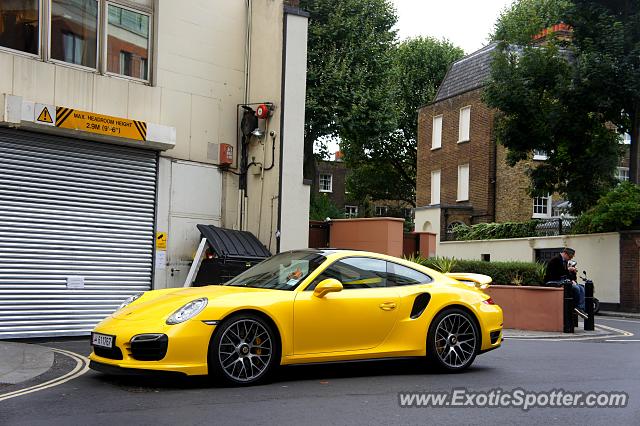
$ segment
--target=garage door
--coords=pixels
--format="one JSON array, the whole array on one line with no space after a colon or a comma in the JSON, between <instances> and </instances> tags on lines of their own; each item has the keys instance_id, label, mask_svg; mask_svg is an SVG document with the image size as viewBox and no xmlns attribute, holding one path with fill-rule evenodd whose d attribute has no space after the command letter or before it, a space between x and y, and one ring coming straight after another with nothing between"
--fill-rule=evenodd
<instances>
[{"instance_id":1,"label":"garage door","mask_svg":"<svg viewBox=\"0 0 640 426\"><path fill-rule=\"evenodd\" d=\"M0 339L11 338L80 335L86 334L103 318L112 312L129 295L149 289L151 285L157 169L157 152L132 148L56 137L0 128Z\"/></svg>"}]
</instances>

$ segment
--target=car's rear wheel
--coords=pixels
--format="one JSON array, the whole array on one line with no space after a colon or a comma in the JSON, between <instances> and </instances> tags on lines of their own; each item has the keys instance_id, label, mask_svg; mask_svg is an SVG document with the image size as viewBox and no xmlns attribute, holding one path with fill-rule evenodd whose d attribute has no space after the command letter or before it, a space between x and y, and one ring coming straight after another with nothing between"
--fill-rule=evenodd
<instances>
[{"instance_id":1,"label":"car's rear wheel","mask_svg":"<svg viewBox=\"0 0 640 426\"><path fill-rule=\"evenodd\" d=\"M477 326L470 313L458 308L450 308L439 313L432 321L427 338L427 358L438 369L449 372L462 371L471 365L479 350L481 337Z\"/></svg>"},{"instance_id":2,"label":"car's rear wheel","mask_svg":"<svg viewBox=\"0 0 640 426\"><path fill-rule=\"evenodd\" d=\"M266 379L273 368L279 361L280 348L276 335L271 325L259 316L252 314L241 314L226 319L217 327L210 343L208 359L210 375L228 384L239 385L246 385L255 384Z\"/></svg>"}]
</instances>

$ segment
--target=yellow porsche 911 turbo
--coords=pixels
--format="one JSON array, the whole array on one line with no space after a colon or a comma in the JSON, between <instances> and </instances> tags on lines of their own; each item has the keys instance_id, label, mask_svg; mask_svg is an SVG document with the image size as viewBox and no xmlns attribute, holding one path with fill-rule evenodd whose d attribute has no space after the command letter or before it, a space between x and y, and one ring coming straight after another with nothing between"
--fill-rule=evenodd
<instances>
[{"instance_id":1,"label":"yellow porsche 911 turbo","mask_svg":"<svg viewBox=\"0 0 640 426\"><path fill-rule=\"evenodd\" d=\"M502 340L502 310L479 287L491 281L488 276L472 274L443 274L405 260L385 255L360 251L305 249L278 254L249 269L223 285L155 290L130 297L117 311L97 325L91 336L92 348L90 368L116 374L152 371L175 372L190 375L210 375L228 384L247 385L262 381L279 365L402 357L422 357L440 369L454 372L468 368L478 354L500 347Z\"/></svg>"}]
</instances>

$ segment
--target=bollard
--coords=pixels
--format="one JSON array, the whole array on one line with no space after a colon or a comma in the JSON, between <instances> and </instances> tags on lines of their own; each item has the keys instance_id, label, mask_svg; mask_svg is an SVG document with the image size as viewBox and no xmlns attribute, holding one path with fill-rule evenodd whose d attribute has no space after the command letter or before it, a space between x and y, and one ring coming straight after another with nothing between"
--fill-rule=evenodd
<instances>
[{"instance_id":1,"label":"bollard","mask_svg":"<svg viewBox=\"0 0 640 426\"><path fill-rule=\"evenodd\" d=\"M573 308L574 304L573 297L572 285L571 281L567 280L563 283L564 294L563 315L564 326L563 324L563 333L574 333L573 312Z\"/></svg>"},{"instance_id":2,"label":"bollard","mask_svg":"<svg viewBox=\"0 0 640 426\"><path fill-rule=\"evenodd\" d=\"M588 316L588 317L584 322L584 331L594 331L594 307L593 302L594 288L593 281L590 280L586 280L584 285L585 293L585 310Z\"/></svg>"}]
</instances>

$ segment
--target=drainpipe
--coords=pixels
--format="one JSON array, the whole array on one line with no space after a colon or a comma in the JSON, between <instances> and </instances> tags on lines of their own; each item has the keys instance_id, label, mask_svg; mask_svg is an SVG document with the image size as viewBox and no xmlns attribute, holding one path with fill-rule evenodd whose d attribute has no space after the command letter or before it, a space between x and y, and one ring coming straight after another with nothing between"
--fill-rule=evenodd
<instances>
[{"instance_id":1,"label":"drainpipe","mask_svg":"<svg viewBox=\"0 0 640 426\"><path fill-rule=\"evenodd\" d=\"M245 105L249 103L250 87L251 54L252 13L252 0L246 0L247 13L246 18L246 33L244 59L245 67L244 74L244 91L243 102ZM247 199L245 190L239 189L238 194L238 199L237 229L246 230L247 216ZM235 152L239 152L237 148Z\"/></svg>"}]
</instances>

